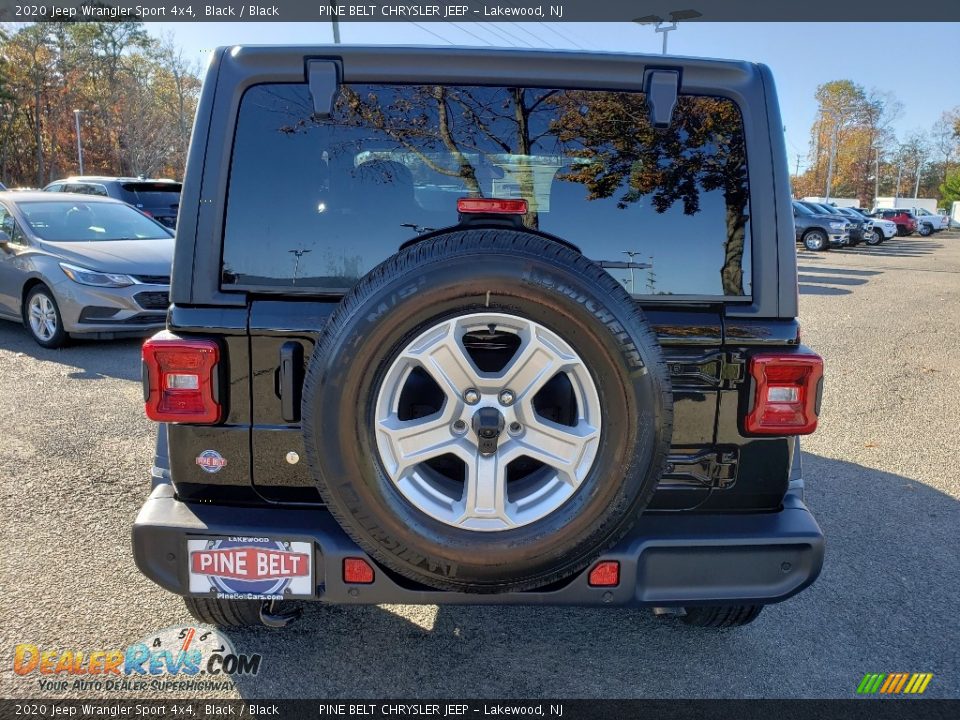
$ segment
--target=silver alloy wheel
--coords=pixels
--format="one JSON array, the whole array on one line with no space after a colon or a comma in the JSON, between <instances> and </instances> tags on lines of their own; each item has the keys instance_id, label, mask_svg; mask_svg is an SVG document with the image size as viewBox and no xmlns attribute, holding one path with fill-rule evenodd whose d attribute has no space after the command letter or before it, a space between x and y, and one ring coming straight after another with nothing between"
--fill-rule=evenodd
<instances>
[{"instance_id":1,"label":"silver alloy wheel","mask_svg":"<svg viewBox=\"0 0 960 720\"><path fill-rule=\"evenodd\" d=\"M477 313L443 321L424 332L406 346L388 370L378 390L376 406L376 443L380 459L391 481L416 508L447 525L474 531L500 531L527 525L555 511L574 494L590 472L598 450L601 428L601 408L596 386L583 360L557 333L525 318L501 313ZM498 372L481 372L464 343L464 335L483 332L510 333L520 344ZM444 399L439 411L414 419L400 419L400 396L415 369L420 367L442 391ZM567 425L543 418L534 407L534 396L560 372L567 377L576 405L573 424ZM496 409L501 422L495 452L481 452L476 422L477 414L488 408ZM456 456L465 466L462 481L440 474L426 462L445 455ZM541 464L535 472L508 483L508 465L521 458ZM474 405L463 400L466 391L475 389L481 397Z\"/></svg>"},{"instance_id":2,"label":"silver alloy wheel","mask_svg":"<svg viewBox=\"0 0 960 720\"><path fill-rule=\"evenodd\" d=\"M57 331L57 313L52 301L46 294L39 292L33 295L28 306L28 318L31 329L35 336L46 342L51 340Z\"/></svg>"},{"instance_id":3,"label":"silver alloy wheel","mask_svg":"<svg viewBox=\"0 0 960 720\"><path fill-rule=\"evenodd\" d=\"M817 230L811 230L805 235L803 239L805 247L809 250L816 251L823 249L827 243L826 236L821 232Z\"/></svg>"}]
</instances>

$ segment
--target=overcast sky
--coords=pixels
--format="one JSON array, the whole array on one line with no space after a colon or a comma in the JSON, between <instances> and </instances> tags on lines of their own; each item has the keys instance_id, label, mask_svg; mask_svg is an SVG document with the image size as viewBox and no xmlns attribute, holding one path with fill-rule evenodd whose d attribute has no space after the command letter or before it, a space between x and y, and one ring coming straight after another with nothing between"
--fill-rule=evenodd
<instances>
[{"instance_id":1,"label":"overcast sky","mask_svg":"<svg viewBox=\"0 0 960 720\"><path fill-rule=\"evenodd\" d=\"M829 80L850 79L864 86L892 92L905 106L896 126L900 136L914 129L929 129L944 110L960 105L960 81L957 76L956 53L960 38L960 23L877 23L781 23L725 23L687 22L669 36L669 54L739 59L766 63L774 70L786 129L791 171L795 166L797 152L806 158L810 127L816 112L814 93L818 85ZM352 44L442 44L553 47L559 48L660 53L662 39L651 27L625 23L476 23L363 23L341 23L341 41ZM210 49L219 45L246 44L321 44L333 41L329 23L203 23L150 23L148 27L153 34L170 33L186 52L204 60Z\"/></svg>"}]
</instances>

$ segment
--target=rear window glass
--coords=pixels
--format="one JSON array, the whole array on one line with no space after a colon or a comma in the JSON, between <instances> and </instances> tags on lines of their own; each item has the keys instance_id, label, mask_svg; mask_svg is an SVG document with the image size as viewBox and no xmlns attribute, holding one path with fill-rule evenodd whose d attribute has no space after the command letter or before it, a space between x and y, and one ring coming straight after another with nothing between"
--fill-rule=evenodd
<instances>
[{"instance_id":1,"label":"rear window glass","mask_svg":"<svg viewBox=\"0 0 960 720\"><path fill-rule=\"evenodd\" d=\"M126 183L121 186L127 195L126 200L133 204L144 207L159 207L179 205L181 185L170 183Z\"/></svg>"},{"instance_id":2,"label":"rear window glass","mask_svg":"<svg viewBox=\"0 0 960 720\"><path fill-rule=\"evenodd\" d=\"M638 295L700 295L745 296L750 294L750 212L742 117L735 103L723 98L680 96L670 129L651 128L643 93L491 87L350 85L342 88L329 119L316 116L306 84L272 84L251 87L242 98L233 151L223 246L223 286L236 288L293 287L341 293L411 238L458 224L458 197L526 198L529 210L523 221L528 228L558 236L604 266L629 291Z\"/></svg>"}]
</instances>

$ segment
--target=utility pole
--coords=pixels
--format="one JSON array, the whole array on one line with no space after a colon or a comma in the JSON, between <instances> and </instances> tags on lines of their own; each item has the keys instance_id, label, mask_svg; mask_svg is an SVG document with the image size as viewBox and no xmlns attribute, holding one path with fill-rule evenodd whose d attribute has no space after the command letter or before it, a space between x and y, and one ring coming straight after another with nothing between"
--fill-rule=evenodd
<instances>
[{"instance_id":1,"label":"utility pole","mask_svg":"<svg viewBox=\"0 0 960 720\"><path fill-rule=\"evenodd\" d=\"M796 167L794 177L799 177L799 170L801 158L801 154L797 152L796 157Z\"/></svg>"},{"instance_id":2,"label":"utility pole","mask_svg":"<svg viewBox=\"0 0 960 720\"><path fill-rule=\"evenodd\" d=\"M898 171L896 183L895 194L895 199L899 198L901 180L902 176L903 165L902 160L898 166Z\"/></svg>"},{"instance_id":3,"label":"utility pole","mask_svg":"<svg viewBox=\"0 0 960 720\"><path fill-rule=\"evenodd\" d=\"M84 172L81 135L80 122L80 116L81 110L75 108L74 112L75 118L75 124L77 140L78 163L79 167L79 175L83 176Z\"/></svg>"},{"instance_id":4,"label":"utility pole","mask_svg":"<svg viewBox=\"0 0 960 720\"><path fill-rule=\"evenodd\" d=\"M921 169L925 163L925 159L921 156L918 160L916 168L916 173L915 186L913 196L914 200L918 198L919 187L921 176Z\"/></svg>"}]
</instances>

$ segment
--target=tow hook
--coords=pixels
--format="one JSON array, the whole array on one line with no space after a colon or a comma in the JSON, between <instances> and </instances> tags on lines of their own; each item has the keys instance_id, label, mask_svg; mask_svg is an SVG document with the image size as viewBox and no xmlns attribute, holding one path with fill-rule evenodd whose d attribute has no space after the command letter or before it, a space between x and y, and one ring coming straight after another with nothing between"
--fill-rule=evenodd
<instances>
[{"instance_id":1,"label":"tow hook","mask_svg":"<svg viewBox=\"0 0 960 720\"><path fill-rule=\"evenodd\" d=\"M261 603L259 614L261 622L266 626L273 628L284 628L290 625L302 615L302 609L298 607L294 607L286 610L280 610L278 602L274 600L266 600Z\"/></svg>"},{"instance_id":2,"label":"tow hook","mask_svg":"<svg viewBox=\"0 0 960 720\"><path fill-rule=\"evenodd\" d=\"M502 414L494 407L485 407L478 410L472 418L472 424L478 438L478 448L481 455L491 455L497 452L498 438L504 428L505 422Z\"/></svg>"}]
</instances>

